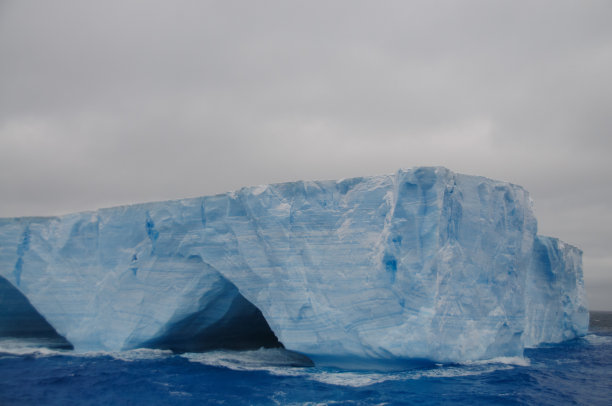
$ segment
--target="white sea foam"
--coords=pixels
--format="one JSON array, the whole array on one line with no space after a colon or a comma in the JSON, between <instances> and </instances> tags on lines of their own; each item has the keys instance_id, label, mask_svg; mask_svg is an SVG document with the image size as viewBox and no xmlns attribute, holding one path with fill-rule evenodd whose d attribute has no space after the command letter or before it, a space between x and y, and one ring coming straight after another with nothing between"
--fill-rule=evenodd
<instances>
[{"instance_id":1,"label":"white sea foam","mask_svg":"<svg viewBox=\"0 0 612 406\"><path fill-rule=\"evenodd\" d=\"M171 391L168 393L172 396L179 397L190 397L193 395L189 393L188 392L180 391Z\"/></svg>"},{"instance_id":2,"label":"white sea foam","mask_svg":"<svg viewBox=\"0 0 612 406\"><path fill-rule=\"evenodd\" d=\"M298 377L336 386L355 387L364 387L390 381L412 380L432 378L450 378L485 374L500 370L512 369L516 366L530 366L529 359L520 357L501 357L488 360L470 362L454 366L438 364L433 368L416 368L402 371L378 372L339 370L317 367L295 367L296 364L304 360L300 354L280 349L260 349L253 351L214 351L202 353L188 353L177 355L190 361L210 366L221 367L239 371L263 371L275 376ZM54 350L41 347L39 342L30 342L22 340L0 340L0 352L18 355L32 355L38 357L54 356L59 355L91 358L107 356L126 362L161 359L178 356L167 350L147 349L139 349L117 352L81 352ZM592 335L586 337L591 341L598 341L611 338ZM177 396L186 396L178 393Z\"/></svg>"},{"instance_id":3,"label":"white sea foam","mask_svg":"<svg viewBox=\"0 0 612 406\"><path fill-rule=\"evenodd\" d=\"M383 382L390 379L395 380L402 378L399 374L355 372L349 371L328 371L317 367L303 368L298 368L280 365L284 359L281 351L261 349L256 351L215 351L203 353L188 353L180 355L192 361L211 366L223 367L240 371L264 371L276 376L293 377L300 377L328 384L340 386L361 387Z\"/></svg>"},{"instance_id":4,"label":"white sea foam","mask_svg":"<svg viewBox=\"0 0 612 406\"><path fill-rule=\"evenodd\" d=\"M606 336L595 334L589 334L584 337L591 345L598 345L611 344L612 342L612 336Z\"/></svg>"},{"instance_id":5,"label":"white sea foam","mask_svg":"<svg viewBox=\"0 0 612 406\"><path fill-rule=\"evenodd\" d=\"M332 372L322 371L309 374L306 378L319 382L338 386L361 387L367 386L380 383L387 381L409 379L400 373L368 373L346 372Z\"/></svg>"},{"instance_id":6,"label":"white sea foam","mask_svg":"<svg viewBox=\"0 0 612 406\"><path fill-rule=\"evenodd\" d=\"M266 370L273 371L277 368L281 368L285 367L290 370L297 366L309 366L309 360L302 355L294 352L276 348L272 349L262 349L247 351L230 351L224 350L199 353L187 353L180 355L192 361L201 363L207 365L224 367L236 370Z\"/></svg>"},{"instance_id":7,"label":"white sea foam","mask_svg":"<svg viewBox=\"0 0 612 406\"><path fill-rule=\"evenodd\" d=\"M0 353L16 355L30 355L38 357L57 356L66 356L90 358L109 356L118 360L130 362L131 361L153 359L161 359L173 356L172 352L168 350L164 350L140 348L132 350L111 352L107 351L87 351L81 352L70 350L63 350L51 349L44 346L45 341L38 340L18 339L9 338L7 339L0 339Z\"/></svg>"},{"instance_id":8,"label":"white sea foam","mask_svg":"<svg viewBox=\"0 0 612 406\"><path fill-rule=\"evenodd\" d=\"M513 357L497 357L489 359L483 360L470 361L462 362L461 365L477 365L500 364L521 366L531 366L530 358L524 357L515 356Z\"/></svg>"},{"instance_id":9,"label":"white sea foam","mask_svg":"<svg viewBox=\"0 0 612 406\"><path fill-rule=\"evenodd\" d=\"M11 338L2 338L0 341L0 353L16 355L50 356L57 355L64 355L69 353L64 350L58 350L52 349L42 346L40 340L35 340Z\"/></svg>"},{"instance_id":10,"label":"white sea foam","mask_svg":"<svg viewBox=\"0 0 612 406\"><path fill-rule=\"evenodd\" d=\"M479 375L494 372L496 371L513 369L513 366L505 364L501 365L489 365L485 365L476 367L445 367L437 369L433 369L419 372L418 374L415 374L415 378L451 378L455 377Z\"/></svg>"},{"instance_id":11,"label":"white sea foam","mask_svg":"<svg viewBox=\"0 0 612 406\"><path fill-rule=\"evenodd\" d=\"M340 386L358 387L362 387L389 381L404 381L431 378L452 378L466 376L480 375L497 371L512 369L512 365L480 365L451 367L449 366L430 369L419 369L408 371L384 373L376 373L340 371L336 372L320 371L307 374L306 378L328 384Z\"/></svg>"},{"instance_id":12,"label":"white sea foam","mask_svg":"<svg viewBox=\"0 0 612 406\"><path fill-rule=\"evenodd\" d=\"M162 359L170 357L174 355L171 350L148 349L144 348L140 348L131 350L118 352L110 352L105 354L116 359L131 362L129 361L145 360Z\"/></svg>"},{"instance_id":13,"label":"white sea foam","mask_svg":"<svg viewBox=\"0 0 612 406\"><path fill-rule=\"evenodd\" d=\"M344 370L330 370L326 368L312 367L295 368L296 354L290 351L279 349L261 349L252 351L231 351L223 350L200 353L185 353L180 356L194 362L210 366L221 367L239 371L263 371L275 376L294 377L299 377L331 385L351 387L363 387L388 381L411 380L431 378L450 378L485 374L500 370L511 369L515 366L526 366L530 364L528 358L516 357L501 357L489 360L477 361L456 366L445 366L440 364L435 368L418 368L405 371L389 372L368 372ZM129 361L147 359L159 359L174 355L169 351L142 349L116 353L88 353L80 355L93 356L108 355L120 360Z\"/></svg>"}]
</instances>

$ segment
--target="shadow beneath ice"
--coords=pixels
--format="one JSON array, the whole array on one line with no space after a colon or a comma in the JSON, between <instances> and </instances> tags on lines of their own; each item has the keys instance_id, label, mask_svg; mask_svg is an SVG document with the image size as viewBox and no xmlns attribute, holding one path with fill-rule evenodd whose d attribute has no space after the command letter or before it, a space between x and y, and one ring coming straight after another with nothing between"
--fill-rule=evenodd
<instances>
[{"instance_id":1,"label":"shadow beneath ice","mask_svg":"<svg viewBox=\"0 0 612 406\"><path fill-rule=\"evenodd\" d=\"M73 349L73 345L57 332L34 307L22 293L5 278L0 277L0 338L9 340L14 339L23 342L29 342L33 345L54 349Z\"/></svg>"}]
</instances>

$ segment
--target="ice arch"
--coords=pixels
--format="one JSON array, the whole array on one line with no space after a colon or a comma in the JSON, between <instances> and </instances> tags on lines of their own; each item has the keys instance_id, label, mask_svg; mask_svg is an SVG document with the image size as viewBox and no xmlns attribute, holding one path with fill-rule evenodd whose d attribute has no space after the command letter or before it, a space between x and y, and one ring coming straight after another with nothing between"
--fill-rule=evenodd
<instances>
[{"instance_id":1,"label":"ice arch","mask_svg":"<svg viewBox=\"0 0 612 406\"><path fill-rule=\"evenodd\" d=\"M220 290L218 294L211 298L207 295L200 297L198 310L177 320L170 320L158 336L142 344L143 347L167 349L177 352L198 352L219 349L242 350L249 350L261 348L284 348L275 335L259 309L241 295L236 287L228 281L224 280L225 284Z\"/></svg>"}]
</instances>

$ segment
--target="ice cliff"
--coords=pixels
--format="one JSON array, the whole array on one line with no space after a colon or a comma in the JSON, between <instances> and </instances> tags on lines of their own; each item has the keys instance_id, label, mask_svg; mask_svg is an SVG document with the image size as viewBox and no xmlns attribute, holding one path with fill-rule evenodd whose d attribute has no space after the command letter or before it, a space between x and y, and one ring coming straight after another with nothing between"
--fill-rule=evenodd
<instances>
[{"instance_id":1,"label":"ice cliff","mask_svg":"<svg viewBox=\"0 0 612 406\"><path fill-rule=\"evenodd\" d=\"M456 174L444 168L416 168L389 175L330 181L306 181L251 187L221 195L118 207L57 217L0 219L0 277L0 296L17 289L47 322L77 350L119 350L145 346L190 351L223 348L285 347L316 358L349 357L369 359L425 358L441 361L461 361L522 354L523 348L545 342L556 342L585 334L589 323L581 270L581 251L558 240L538 235L529 194L519 186L486 178ZM0 323L10 324L16 321L6 306L0 309Z\"/></svg>"}]
</instances>

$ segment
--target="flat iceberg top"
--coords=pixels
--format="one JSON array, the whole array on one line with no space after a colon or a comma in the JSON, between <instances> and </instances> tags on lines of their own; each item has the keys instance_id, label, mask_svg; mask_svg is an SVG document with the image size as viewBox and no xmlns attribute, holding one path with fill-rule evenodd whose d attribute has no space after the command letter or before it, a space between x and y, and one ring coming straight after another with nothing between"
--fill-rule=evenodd
<instances>
[{"instance_id":1,"label":"flat iceberg top","mask_svg":"<svg viewBox=\"0 0 612 406\"><path fill-rule=\"evenodd\" d=\"M581 266L581 252L568 244L536 235L536 223L527 191L518 186L481 177L456 174L442 167L401 170L395 174L330 181L305 181L250 187L214 196L118 207L57 217L0 219L0 274L22 292L47 321L77 349L119 350L179 340L182 344L230 338L247 312L261 311L263 321L248 330L262 332L246 339L243 331L238 341L257 340L267 327L285 348L304 353L315 359L333 356L384 359L425 358L443 361L461 361L521 354L524 347L571 338L586 333L588 322Z\"/></svg>"}]
</instances>

